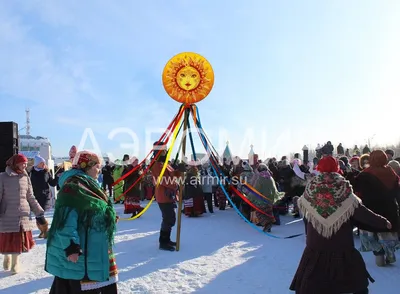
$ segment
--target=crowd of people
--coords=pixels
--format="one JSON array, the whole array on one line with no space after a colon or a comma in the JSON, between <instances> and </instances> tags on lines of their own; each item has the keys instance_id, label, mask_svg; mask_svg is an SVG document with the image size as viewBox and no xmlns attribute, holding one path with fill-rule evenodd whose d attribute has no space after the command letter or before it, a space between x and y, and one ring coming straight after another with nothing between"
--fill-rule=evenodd
<instances>
[{"instance_id":1,"label":"crowd of people","mask_svg":"<svg viewBox=\"0 0 400 294\"><path fill-rule=\"evenodd\" d=\"M3 269L16 274L19 270L19 256L34 246L32 231L36 225L40 232L39 238L47 238L47 246L45 270L55 276L50 293L117 293L118 274L113 248L113 241L118 219L114 206L123 202L125 214L136 216L142 212L141 200L155 198L162 217L159 239L160 250L175 251L176 242L171 240L171 232L176 220L176 203L182 194L183 212L187 217L198 217L207 212L214 213L215 207L222 211L231 206L236 206L244 217L270 233L274 225L280 226L280 216L291 212L294 218L303 217L307 239L306 248L290 288L298 294L313 293L368 293L368 284L372 279L358 250L354 248L353 229L357 227L361 243L360 251L374 253L377 266L381 267L396 262L395 252L399 247L400 162L392 150L364 150L351 155L338 147L336 155L330 142L317 150L317 156L311 161L296 154L292 160L284 156L278 161L274 158L262 161L255 155L247 160L237 158L224 158L222 164L215 166L193 162L170 162L166 164L167 146L160 142L154 142L154 161L148 166L139 166L139 159L126 156L120 162L103 164L97 155L87 151L78 151L73 147L70 151L72 169L59 173L53 178L42 157L36 156L33 169L27 173L27 158L21 154L14 155L7 162L6 172L0 174L0 253L4 255ZM50 204L50 186L59 186L51 228L43 215ZM164 180L155 185L166 163ZM37 216L32 222L31 213ZM102 174L102 184L97 180ZM184 183L182 190L179 183Z\"/></svg>"}]
</instances>

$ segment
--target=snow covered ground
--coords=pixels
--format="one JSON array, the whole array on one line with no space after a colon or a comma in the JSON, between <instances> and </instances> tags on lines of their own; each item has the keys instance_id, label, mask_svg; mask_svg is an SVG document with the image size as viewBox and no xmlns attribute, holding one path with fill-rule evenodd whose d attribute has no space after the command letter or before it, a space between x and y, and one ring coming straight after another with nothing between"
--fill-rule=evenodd
<instances>
[{"instance_id":1,"label":"snow covered ground","mask_svg":"<svg viewBox=\"0 0 400 294\"><path fill-rule=\"evenodd\" d=\"M156 203L140 219L132 221L121 221L118 225L115 250L120 274L119 293L208 293L268 293L279 294L292 293L288 289L304 248L305 239L304 235L293 239L273 239L262 234L253 229L238 216L232 208L222 212L218 210L212 215L208 213L199 218L182 218L181 250L177 252L158 251L158 234L160 223L160 213ZM0 271L0 293L48 293L53 278L44 271L45 241L36 239L37 244L31 252L22 256L22 273L13 276ZM399 264L384 268L376 268L372 254L363 254L369 270L376 282L370 286L370 293L398 294L400 286L400 268ZM273 227L273 233L281 237L303 232L304 228L302 221L296 221L291 217L284 217L281 227ZM118 213L122 212L122 206L117 206ZM34 235L39 235L35 230Z\"/></svg>"}]
</instances>

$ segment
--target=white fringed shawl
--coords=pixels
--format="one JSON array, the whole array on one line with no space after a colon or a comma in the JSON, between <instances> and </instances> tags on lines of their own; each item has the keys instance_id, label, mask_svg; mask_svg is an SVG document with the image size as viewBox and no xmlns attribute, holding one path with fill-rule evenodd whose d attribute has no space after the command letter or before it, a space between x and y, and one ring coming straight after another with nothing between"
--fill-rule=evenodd
<instances>
[{"instance_id":1,"label":"white fringed shawl","mask_svg":"<svg viewBox=\"0 0 400 294\"><path fill-rule=\"evenodd\" d=\"M308 182L303 196L299 198L298 203L299 209L303 215L312 225L317 232L324 237L329 239L334 234L353 216L355 210L359 207L361 200L354 194L350 183L337 173L322 173L319 175L314 177Z\"/></svg>"}]
</instances>

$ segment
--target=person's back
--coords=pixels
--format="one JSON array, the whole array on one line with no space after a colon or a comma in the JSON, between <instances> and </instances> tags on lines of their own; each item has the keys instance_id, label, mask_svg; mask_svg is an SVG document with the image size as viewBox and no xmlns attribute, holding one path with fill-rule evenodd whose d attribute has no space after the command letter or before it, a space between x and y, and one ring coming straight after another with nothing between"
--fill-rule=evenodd
<instances>
[{"instance_id":1,"label":"person's back","mask_svg":"<svg viewBox=\"0 0 400 294\"><path fill-rule=\"evenodd\" d=\"M364 262L360 253L354 246L352 230L354 224L361 228L365 226L373 227L377 230L391 227L390 223L384 218L374 213L363 206L360 199L354 194L349 182L344 179L339 173L339 166L337 160L331 156L326 156L321 159L318 165L318 170L321 174L310 179L303 195L297 202L300 211L307 221L307 236L306 247L290 288L298 294L320 293L329 294L349 293L364 294L368 293L369 280L373 281L367 270Z\"/></svg>"},{"instance_id":2,"label":"person's back","mask_svg":"<svg viewBox=\"0 0 400 294\"><path fill-rule=\"evenodd\" d=\"M213 179L209 174L207 174L202 176L202 182L201 180L202 188L204 193L212 193Z\"/></svg>"},{"instance_id":3,"label":"person's back","mask_svg":"<svg viewBox=\"0 0 400 294\"><path fill-rule=\"evenodd\" d=\"M112 172L113 170L111 166L107 163L102 169L103 181L107 184L113 183L114 181Z\"/></svg>"}]
</instances>

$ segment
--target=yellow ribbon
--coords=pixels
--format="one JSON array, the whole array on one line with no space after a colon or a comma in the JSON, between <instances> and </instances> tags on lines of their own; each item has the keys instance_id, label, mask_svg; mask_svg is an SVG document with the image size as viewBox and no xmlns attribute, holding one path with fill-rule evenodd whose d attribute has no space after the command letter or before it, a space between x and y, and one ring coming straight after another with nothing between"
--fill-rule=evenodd
<instances>
[{"instance_id":1,"label":"yellow ribbon","mask_svg":"<svg viewBox=\"0 0 400 294\"><path fill-rule=\"evenodd\" d=\"M157 179L156 190L159 185L161 182L163 176L168 165L169 160L171 156L173 148L174 145L178 134L180 122L180 118L179 120L176 124L174 130L170 148L167 154L166 159L159 176ZM130 218L124 218L121 220L133 220L139 217L147 211L151 205L155 198L154 194L153 197L142 211L136 215Z\"/></svg>"}]
</instances>

